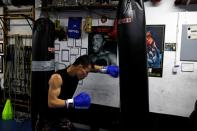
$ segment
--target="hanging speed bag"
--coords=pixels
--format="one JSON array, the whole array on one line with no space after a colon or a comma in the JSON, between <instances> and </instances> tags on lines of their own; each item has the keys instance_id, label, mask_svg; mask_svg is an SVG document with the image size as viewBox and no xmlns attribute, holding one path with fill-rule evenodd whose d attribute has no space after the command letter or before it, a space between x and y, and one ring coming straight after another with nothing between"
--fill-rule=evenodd
<instances>
[{"instance_id":1,"label":"hanging speed bag","mask_svg":"<svg viewBox=\"0 0 197 131\"><path fill-rule=\"evenodd\" d=\"M54 51L55 31L55 26L53 22L48 18L40 18L35 21L33 29L32 44L32 77L31 98L31 109L32 125L33 129L35 127L35 123L38 115L38 113L40 117L47 115L47 111L48 105L47 107L48 89L48 81L50 77L55 70L54 59Z\"/></svg>"},{"instance_id":2,"label":"hanging speed bag","mask_svg":"<svg viewBox=\"0 0 197 131\"><path fill-rule=\"evenodd\" d=\"M119 55L120 77L120 95L121 107L120 105L121 111L121 122L120 120L122 130L124 131L128 129L132 130L143 130L144 128L143 124L145 124L149 109L148 102L148 88L147 65L146 51L145 34L145 17L143 1L141 0L123 0L119 1L118 10L118 34L119 38L118 41Z\"/></svg>"}]
</instances>

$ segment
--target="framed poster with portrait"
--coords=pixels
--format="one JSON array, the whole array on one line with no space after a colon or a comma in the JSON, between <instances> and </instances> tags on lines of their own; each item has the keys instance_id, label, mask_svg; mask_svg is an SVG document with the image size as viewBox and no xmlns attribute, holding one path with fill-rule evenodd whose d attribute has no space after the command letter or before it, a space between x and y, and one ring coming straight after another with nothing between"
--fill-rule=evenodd
<instances>
[{"instance_id":1,"label":"framed poster with portrait","mask_svg":"<svg viewBox=\"0 0 197 131\"><path fill-rule=\"evenodd\" d=\"M86 79L84 79L82 83L78 84L78 88L76 90L74 94L74 96L80 92L87 92L92 96L92 100L91 103L103 106L114 107L119 107L120 103L119 92L119 79L115 79L104 73L97 73L91 72ZM94 64L101 65L105 66L106 65L118 64L117 60L118 61L117 57L118 53L117 46L117 40L111 38L109 33L113 27L109 26L104 27L102 26L93 26L92 28L92 32L88 34L88 48L86 49L85 47L81 48L80 53L81 54L88 54L91 58Z\"/></svg>"},{"instance_id":2,"label":"framed poster with portrait","mask_svg":"<svg viewBox=\"0 0 197 131\"><path fill-rule=\"evenodd\" d=\"M98 65L104 66L111 65L117 65L117 41L109 39L109 37L107 33L99 32L91 32L93 33L89 33L88 40L88 54L91 58L94 63Z\"/></svg>"},{"instance_id":3,"label":"framed poster with portrait","mask_svg":"<svg viewBox=\"0 0 197 131\"><path fill-rule=\"evenodd\" d=\"M163 65L164 49L165 31L165 25L147 25L146 28L146 39L147 53L147 57L148 75L151 77L162 77L163 71Z\"/></svg>"}]
</instances>

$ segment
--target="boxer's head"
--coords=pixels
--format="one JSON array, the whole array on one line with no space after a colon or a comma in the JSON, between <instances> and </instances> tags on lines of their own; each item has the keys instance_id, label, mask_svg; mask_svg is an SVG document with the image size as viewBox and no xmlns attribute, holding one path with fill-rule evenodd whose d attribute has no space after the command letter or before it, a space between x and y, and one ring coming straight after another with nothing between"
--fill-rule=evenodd
<instances>
[{"instance_id":1,"label":"boxer's head","mask_svg":"<svg viewBox=\"0 0 197 131\"><path fill-rule=\"evenodd\" d=\"M86 77L87 77L88 74L91 70L91 68L93 64L88 55L83 55L79 57L78 57L73 64L74 68L75 74L79 80L84 79Z\"/></svg>"}]
</instances>

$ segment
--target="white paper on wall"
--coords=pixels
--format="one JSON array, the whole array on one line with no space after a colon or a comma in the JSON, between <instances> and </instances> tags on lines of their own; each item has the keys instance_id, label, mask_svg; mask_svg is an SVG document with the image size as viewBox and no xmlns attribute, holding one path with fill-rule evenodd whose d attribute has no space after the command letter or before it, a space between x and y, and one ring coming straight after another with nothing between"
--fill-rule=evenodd
<instances>
[{"instance_id":1,"label":"white paper on wall","mask_svg":"<svg viewBox=\"0 0 197 131\"><path fill-rule=\"evenodd\" d=\"M71 48L70 50L70 54L74 55L78 55L79 53L79 48Z\"/></svg>"},{"instance_id":2,"label":"white paper on wall","mask_svg":"<svg viewBox=\"0 0 197 131\"><path fill-rule=\"evenodd\" d=\"M81 47L82 45L82 40L80 39L75 39L75 47Z\"/></svg>"},{"instance_id":3,"label":"white paper on wall","mask_svg":"<svg viewBox=\"0 0 197 131\"><path fill-rule=\"evenodd\" d=\"M77 55L72 55L71 53L70 58L70 64L73 64L77 57L75 56Z\"/></svg>"},{"instance_id":4,"label":"white paper on wall","mask_svg":"<svg viewBox=\"0 0 197 131\"><path fill-rule=\"evenodd\" d=\"M62 61L67 62L69 61L69 50L65 49L62 49L61 56L62 54L61 59Z\"/></svg>"},{"instance_id":5,"label":"white paper on wall","mask_svg":"<svg viewBox=\"0 0 197 131\"><path fill-rule=\"evenodd\" d=\"M55 43L55 51L60 51L60 43Z\"/></svg>"},{"instance_id":6,"label":"white paper on wall","mask_svg":"<svg viewBox=\"0 0 197 131\"><path fill-rule=\"evenodd\" d=\"M81 48L81 49L80 53L81 51L81 55L86 55L87 53L87 48Z\"/></svg>"},{"instance_id":7,"label":"white paper on wall","mask_svg":"<svg viewBox=\"0 0 197 131\"><path fill-rule=\"evenodd\" d=\"M188 27L187 34L187 38L190 39L197 39L197 25L191 25Z\"/></svg>"},{"instance_id":8,"label":"white paper on wall","mask_svg":"<svg viewBox=\"0 0 197 131\"><path fill-rule=\"evenodd\" d=\"M67 46L70 47L74 47L74 39L70 38L68 38L68 41Z\"/></svg>"},{"instance_id":9,"label":"white paper on wall","mask_svg":"<svg viewBox=\"0 0 197 131\"><path fill-rule=\"evenodd\" d=\"M193 72L194 70L194 63L182 63L181 66L181 71L184 72Z\"/></svg>"}]
</instances>

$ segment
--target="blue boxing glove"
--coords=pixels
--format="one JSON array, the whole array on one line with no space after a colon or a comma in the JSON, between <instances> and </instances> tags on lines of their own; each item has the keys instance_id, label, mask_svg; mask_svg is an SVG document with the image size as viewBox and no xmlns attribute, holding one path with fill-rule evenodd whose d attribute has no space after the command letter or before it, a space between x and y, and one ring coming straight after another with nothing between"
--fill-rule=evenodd
<instances>
[{"instance_id":1,"label":"blue boxing glove","mask_svg":"<svg viewBox=\"0 0 197 131\"><path fill-rule=\"evenodd\" d=\"M79 109L88 109L89 108L91 103L91 99L89 95L87 93L83 92L82 92L76 96L72 99L70 99L66 100L66 101L67 108L74 107L72 108Z\"/></svg>"},{"instance_id":2,"label":"blue boxing glove","mask_svg":"<svg viewBox=\"0 0 197 131\"><path fill-rule=\"evenodd\" d=\"M115 65L111 65L107 66L104 66L100 71L100 72L108 74L113 77L117 78L119 75L119 67Z\"/></svg>"}]
</instances>

